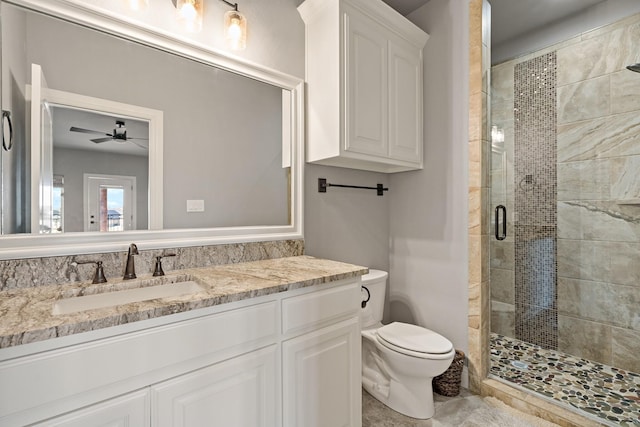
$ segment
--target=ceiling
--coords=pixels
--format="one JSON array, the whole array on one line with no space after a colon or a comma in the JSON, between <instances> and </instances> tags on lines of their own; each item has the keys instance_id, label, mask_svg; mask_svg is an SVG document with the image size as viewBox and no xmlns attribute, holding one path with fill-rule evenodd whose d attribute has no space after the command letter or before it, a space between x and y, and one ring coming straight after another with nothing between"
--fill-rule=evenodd
<instances>
[{"instance_id":1,"label":"ceiling","mask_svg":"<svg viewBox=\"0 0 640 427\"><path fill-rule=\"evenodd\" d=\"M555 21L563 19L605 0L489 0L492 6L492 21L491 36L492 44L497 45L507 40L527 33L533 30L547 25ZM428 2L430 0L383 0L389 5L403 15L409 14Z\"/></svg>"},{"instance_id":2,"label":"ceiling","mask_svg":"<svg viewBox=\"0 0 640 427\"><path fill-rule=\"evenodd\" d=\"M149 129L148 122L129 118L117 117L107 114L56 106L51 106L53 121L53 135L54 147L87 150L98 152L109 152L127 155L148 156L148 149L139 146L148 146L148 137ZM128 138L145 138L133 140L136 144L131 141L118 141L114 140L99 143L95 143L90 140L104 137L108 134L113 134L116 126L116 120L124 120ZM70 132L71 126L96 131L100 133Z\"/></svg>"},{"instance_id":3,"label":"ceiling","mask_svg":"<svg viewBox=\"0 0 640 427\"><path fill-rule=\"evenodd\" d=\"M525 34L537 29L548 25L556 21L562 20L605 0L490 0L492 7L491 41L493 45L498 45L508 40Z\"/></svg>"}]
</instances>

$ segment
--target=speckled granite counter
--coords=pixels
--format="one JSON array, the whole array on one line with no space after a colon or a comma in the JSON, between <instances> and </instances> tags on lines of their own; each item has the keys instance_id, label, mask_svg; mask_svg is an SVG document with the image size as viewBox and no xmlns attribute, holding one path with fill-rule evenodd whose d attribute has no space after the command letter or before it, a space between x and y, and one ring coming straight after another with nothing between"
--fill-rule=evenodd
<instances>
[{"instance_id":1,"label":"speckled granite counter","mask_svg":"<svg viewBox=\"0 0 640 427\"><path fill-rule=\"evenodd\" d=\"M111 278L108 283L96 285L88 283L51 286L0 291L0 348L8 347L95 330L187 311L335 281L359 276L367 272L367 268L350 264L304 256L298 256L235 264L181 270L167 273L160 281L165 280L167 284L178 279L194 280L203 287L203 291L181 297L163 298L61 315L52 315L52 309L56 301L63 298L135 288L151 284L158 284L158 279L147 276L127 281Z\"/></svg>"}]
</instances>

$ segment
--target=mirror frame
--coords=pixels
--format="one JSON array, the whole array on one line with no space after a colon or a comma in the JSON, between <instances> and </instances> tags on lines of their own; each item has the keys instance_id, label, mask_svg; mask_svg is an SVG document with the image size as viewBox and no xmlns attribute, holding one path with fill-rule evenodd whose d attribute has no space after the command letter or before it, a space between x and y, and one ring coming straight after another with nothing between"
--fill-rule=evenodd
<instances>
[{"instance_id":1,"label":"mirror frame","mask_svg":"<svg viewBox=\"0 0 640 427\"><path fill-rule=\"evenodd\" d=\"M279 226L255 226L158 230L140 230L108 233L88 232L53 235L21 234L0 236L0 260L122 251L126 249L131 242L135 242L141 250L279 240L303 239L304 91L304 81L296 77L243 60L186 39L179 39L156 28L146 27L127 17L84 4L77 0L3 0L7 3L45 14L154 48L288 90L290 101L288 112L290 127L282 130L284 135L290 135L291 145L289 152L283 151L283 162L290 161L291 172L290 189L290 212L291 224Z\"/></svg>"}]
</instances>

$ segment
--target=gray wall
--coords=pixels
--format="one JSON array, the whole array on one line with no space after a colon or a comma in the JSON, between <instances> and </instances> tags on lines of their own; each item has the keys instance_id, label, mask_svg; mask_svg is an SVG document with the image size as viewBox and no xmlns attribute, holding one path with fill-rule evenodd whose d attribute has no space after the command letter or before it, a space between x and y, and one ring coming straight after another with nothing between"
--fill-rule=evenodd
<instances>
[{"instance_id":1,"label":"gray wall","mask_svg":"<svg viewBox=\"0 0 640 427\"><path fill-rule=\"evenodd\" d=\"M395 174L390 177L390 186L393 190L390 194L390 315L393 320L411 321L441 333L452 341L457 348L467 351L468 309L468 129L468 2L464 0L432 0L427 4L410 14L409 19L431 35L424 49L424 87L425 153L424 170Z\"/></svg>"},{"instance_id":2,"label":"gray wall","mask_svg":"<svg viewBox=\"0 0 640 427\"><path fill-rule=\"evenodd\" d=\"M64 175L64 232L78 232L84 230L84 212L83 201L84 173L104 174L136 177L136 229L142 230L148 228L148 199L147 195L148 181L148 158L141 156L131 156L91 151L59 148L54 148L53 159L53 175Z\"/></svg>"},{"instance_id":3,"label":"gray wall","mask_svg":"<svg viewBox=\"0 0 640 427\"><path fill-rule=\"evenodd\" d=\"M389 259L389 212L390 196L396 189L392 187L382 196L377 196L376 191L370 190L339 188L329 188L326 193L318 193L317 178L326 178L328 183L367 186L376 186L379 182L388 187L390 179L386 174L367 172L350 169L306 164L305 205L305 251L308 255L353 263L377 269L388 271Z\"/></svg>"},{"instance_id":4,"label":"gray wall","mask_svg":"<svg viewBox=\"0 0 640 427\"><path fill-rule=\"evenodd\" d=\"M239 3L239 10L246 18L248 23L247 48L243 51L231 51L231 55L295 76L304 77L304 24L295 8L303 0L244 0ZM102 0L80 0L93 7L101 8L125 19L162 29L165 33L174 35L182 39L189 40L213 50L228 51L223 34L223 25L224 14L231 9L221 1L204 1L204 16L202 32L196 33L189 33L180 28L175 19L175 8L170 0L151 0L148 10L136 13L128 9L126 1Z\"/></svg>"}]
</instances>

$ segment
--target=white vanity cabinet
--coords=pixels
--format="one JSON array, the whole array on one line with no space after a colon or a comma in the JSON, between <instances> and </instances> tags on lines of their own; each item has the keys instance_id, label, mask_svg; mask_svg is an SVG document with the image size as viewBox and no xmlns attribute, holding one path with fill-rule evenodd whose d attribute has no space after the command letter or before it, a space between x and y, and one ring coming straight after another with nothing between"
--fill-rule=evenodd
<instances>
[{"instance_id":1,"label":"white vanity cabinet","mask_svg":"<svg viewBox=\"0 0 640 427\"><path fill-rule=\"evenodd\" d=\"M38 343L30 350L28 345L0 350L0 425L7 427L28 425L70 427L137 426L166 427L256 427L332 425L361 427L360 341L359 322L360 280L355 278L215 306Z\"/></svg>"},{"instance_id":2,"label":"white vanity cabinet","mask_svg":"<svg viewBox=\"0 0 640 427\"><path fill-rule=\"evenodd\" d=\"M277 374L278 374L278 350L276 344L263 349L239 356L156 385L151 387L152 403L152 425L159 427L232 426L239 427L270 427L279 425Z\"/></svg>"},{"instance_id":3,"label":"white vanity cabinet","mask_svg":"<svg viewBox=\"0 0 640 427\"><path fill-rule=\"evenodd\" d=\"M283 330L285 337L292 337L283 341L283 389L284 427L361 426L361 347L359 314L360 282L345 286L327 289L315 293L288 298L283 301Z\"/></svg>"},{"instance_id":4,"label":"white vanity cabinet","mask_svg":"<svg viewBox=\"0 0 640 427\"><path fill-rule=\"evenodd\" d=\"M307 162L389 173L423 168L423 93L422 50L428 38L427 34L380 0L306 0L298 9L306 25L307 137Z\"/></svg>"}]
</instances>

